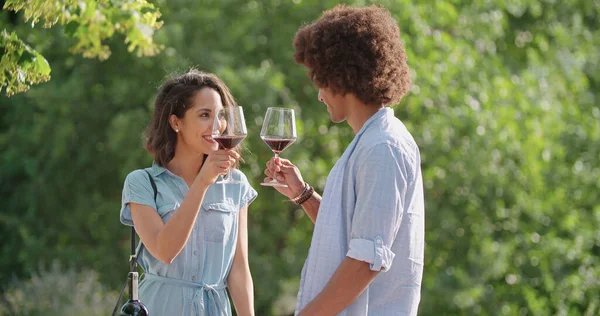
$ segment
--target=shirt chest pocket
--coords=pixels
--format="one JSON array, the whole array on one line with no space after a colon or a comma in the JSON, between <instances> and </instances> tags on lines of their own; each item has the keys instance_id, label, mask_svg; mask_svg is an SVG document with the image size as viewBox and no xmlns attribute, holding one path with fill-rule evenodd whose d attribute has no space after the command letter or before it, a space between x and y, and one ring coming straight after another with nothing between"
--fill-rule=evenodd
<instances>
[{"instance_id":1,"label":"shirt chest pocket","mask_svg":"<svg viewBox=\"0 0 600 316\"><path fill-rule=\"evenodd\" d=\"M238 212L237 208L232 204L219 202L221 203L210 203L202 205L202 211L200 215L200 225L204 233L204 240L212 242L224 242L228 240L232 234L237 218Z\"/></svg>"}]
</instances>

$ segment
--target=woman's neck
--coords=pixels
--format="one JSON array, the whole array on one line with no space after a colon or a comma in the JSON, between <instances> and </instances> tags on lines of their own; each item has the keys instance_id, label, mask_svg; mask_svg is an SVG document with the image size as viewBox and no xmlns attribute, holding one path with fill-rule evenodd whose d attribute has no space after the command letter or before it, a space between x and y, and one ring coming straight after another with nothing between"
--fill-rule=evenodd
<instances>
[{"instance_id":1,"label":"woman's neck","mask_svg":"<svg viewBox=\"0 0 600 316\"><path fill-rule=\"evenodd\" d=\"M191 185L202 167L204 154L194 152L190 152L182 148L176 147L174 158L168 163L167 169L176 175L184 179L188 186L192 186Z\"/></svg>"}]
</instances>

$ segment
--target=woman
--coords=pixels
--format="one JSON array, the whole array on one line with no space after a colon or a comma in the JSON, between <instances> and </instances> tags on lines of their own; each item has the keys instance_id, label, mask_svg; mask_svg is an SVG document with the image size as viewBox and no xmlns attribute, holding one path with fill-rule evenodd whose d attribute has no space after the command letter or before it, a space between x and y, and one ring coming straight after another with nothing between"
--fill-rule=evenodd
<instances>
[{"instance_id":1,"label":"woman","mask_svg":"<svg viewBox=\"0 0 600 316\"><path fill-rule=\"evenodd\" d=\"M240 158L239 150L220 150L218 145L211 137L215 114L224 107L234 106L234 100L229 90L219 78L212 74L192 70L166 81L159 90L155 103L152 118L147 130L145 149L155 158L152 167L131 172L127 177L124 184L120 216L122 224L134 226L144 245L139 255L139 261L146 274L140 285L140 298L152 315L232 315L226 288L227 286L238 315L253 315L253 284L248 264L247 225L248 206L258 195L249 184L243 173L234 169L233 178L242 184L215 184L216 180L231 166L235 166ZM157 195L155 200L148 172L156 184Z\"/></svg>"}]
</instances>

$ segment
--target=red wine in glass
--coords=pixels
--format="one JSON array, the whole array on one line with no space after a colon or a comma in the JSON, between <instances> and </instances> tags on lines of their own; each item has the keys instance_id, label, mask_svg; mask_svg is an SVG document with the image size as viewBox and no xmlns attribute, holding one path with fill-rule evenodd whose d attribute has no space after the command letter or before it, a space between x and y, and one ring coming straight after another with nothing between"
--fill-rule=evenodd
<instances>
[{"instance_id":1,"label":"red wine in glass","mask_svg":"<svg viewBox=\"0 0 600 316\"><path fill-rule=\"evenodd\" d=\"M295 114L293 109L272 107L268 107L263 123L260 136L266 144L270 147L274 154L275 158L279 158L279 154L295 142L297 135L296 136ZM272 180L261 183L264 186L273 186L286 187L288 185L278 182L273 175Z\"/></svg>"},{"instance_id":2,"label":"red wine in glass","mask_svg":"<svg viewBox=\"0 0 600 316\"><path fill-rule=\"evenodd\" d=\"M218 143L222 149L231 150L240 144L247 137L247 131L242 106L233 105L223 108L216 113L212 131L212 139ZM227 176L221 180L216 182L217 184L226 183L239 183L241 182L232 179L231 166L227 171Z\"/></svg>"},{"instance_id":3,"label":"red wine in glass","mask_svg":"<svg viewBox=\"0 0 600 316\"><path fill-rule=\"evenodd\" d=\"M212 137L215 141L219 143L220 147L223 149L229 150L234 148L243 141L246 137L245 135L239 136L233 136L221 135L216 137Z\"/></svg>"},{"instance_id":4,"label":"red wine in glass","mask_svg":"<svg viewBox=\"0 0 600 316\"><path fill-rule=\"evenodd\" d=\"M269 146L274 153L278 155L287 148L293 143L294 143L296 139L294 138L287 138L289 139L284 138L262 137L261 137L265 143Z\"/></svg>"}]
</instances>

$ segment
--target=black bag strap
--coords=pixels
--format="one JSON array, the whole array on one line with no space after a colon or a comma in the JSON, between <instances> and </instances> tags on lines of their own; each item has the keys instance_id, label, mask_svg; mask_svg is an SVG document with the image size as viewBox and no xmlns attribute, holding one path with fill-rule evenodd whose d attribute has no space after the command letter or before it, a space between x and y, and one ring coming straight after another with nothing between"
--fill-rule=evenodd
<instances>
[{"instance_id":1,"label":"black bag strap","mask_svg":"<svg viewBox=\"0 0 600 316\"><path fill-rule=\"evenodd\" d=\"M131 230L131 244L130 267L130 272L135 272L137 269L137 262L139 253L136 253L136 234L135 229L132 225ZM154 199L156 204L157 194L158 193L156 184L153 178L150 173L146 170L144 170L147 174L150 182L153 189L154 195ZM116 315L117 310L122 299L122 297L127 286L128 282L126 282L121 291L118 299L113 311L112 316ZM140 239L140 251L142 250L143 244Z\"/></svg>"},{"instance_id":2,"label":"black bag strap","mask_svg":"<svg viewBox=\"0 0 600 316\"><path fill-rule=\"evenodd\" d=\"M135 229L132 225L131 230L131 263L130 272L134 272L136 270L137 266L137 262L139 253L136 253L136 234ZM147 174L148 178L153 189L155 203L156 203L157 195L157 187L155 182L153 178L150 173L146 170L144 170ZM143 244L140 239L140 252L143 248Z\"/></svg>"}]
</instances>

